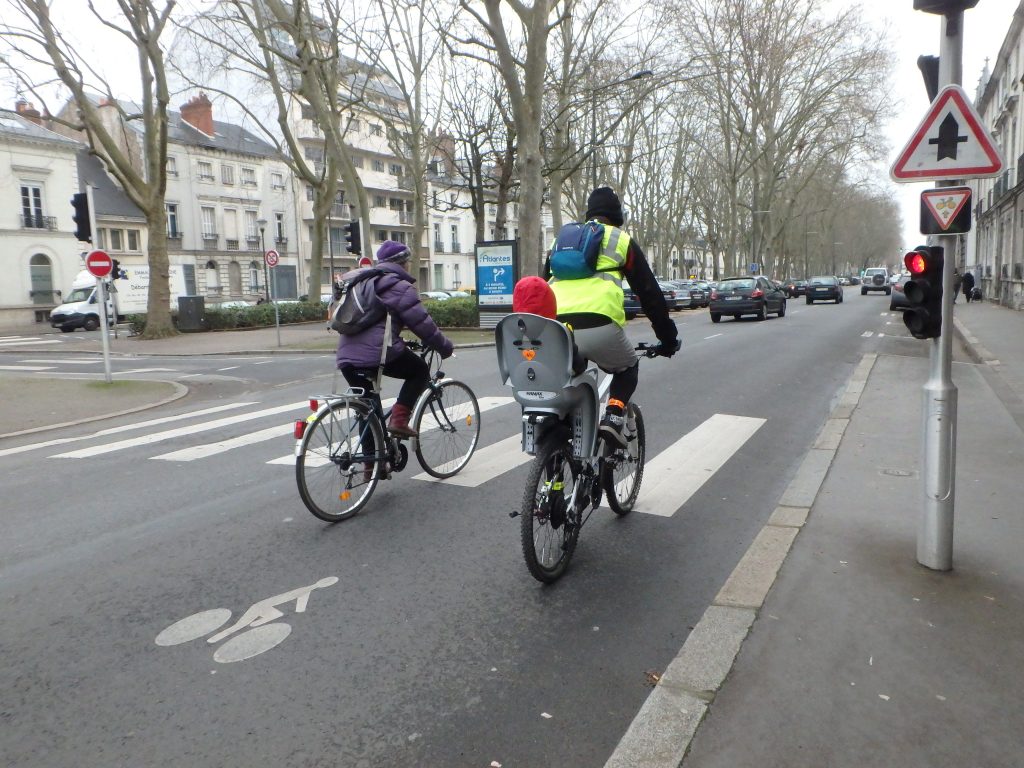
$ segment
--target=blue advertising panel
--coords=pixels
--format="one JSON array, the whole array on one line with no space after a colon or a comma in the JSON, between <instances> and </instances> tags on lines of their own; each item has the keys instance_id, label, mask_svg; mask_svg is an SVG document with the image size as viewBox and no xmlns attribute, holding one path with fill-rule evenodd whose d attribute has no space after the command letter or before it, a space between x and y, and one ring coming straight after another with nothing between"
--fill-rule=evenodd
<instances>
[{"instance_id":1,"label":"blue advertising panel","mask_svg":"<svg viewBox=\"0 0 1024 768\"><path fill-rule=\"evenodd\" d=\"M476 284L480 309L511 308L513 291L516 280L515 269L516 241L491 241L476 243Z\"/></svg>"}]
</instances>

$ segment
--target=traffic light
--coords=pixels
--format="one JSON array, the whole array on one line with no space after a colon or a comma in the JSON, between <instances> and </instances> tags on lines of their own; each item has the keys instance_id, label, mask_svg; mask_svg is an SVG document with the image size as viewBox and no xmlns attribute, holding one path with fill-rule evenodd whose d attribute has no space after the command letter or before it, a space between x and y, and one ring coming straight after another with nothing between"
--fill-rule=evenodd
<instances>
[{"instance_id":1,"label":"traffic light","mask_svg":"<svg viewBox=\"0 0 1024 768\"><path fill-rule=\"evenodd\" d=\"M944 15L957 13L974 8L977 4L979 0L913 0L913 9L929 13Z\"/></svg>"},{"instance_id":2,"label":"traffic light","mask_svg":"<svg viewBox=\"0 0 1024 768\"><path fill-rule=\"evenodd\" d=\"M118 279L122 277L119 260L115 259L112 259L112 269L110 275L110 279L114 280Z\"/></svg>"},{"instance_id":3,"label":"traffic light","mask_svg":"<svg viewBox=\"0 0 1024 768\"><path fill-rule=\"evenodd\" d=\"M76 225L75 234L78 241L92 243L89 206L87 193L75 193L70 201L74 210L73 219Z\"/></svg>"},{"instance_id":4,"label":"traffic light","mask_svg":"<svg viewBox=\"0 0 1024 768\"><path fill-rule=\"evenodd\" d=\"M360 224L358 220L348 222L342 227L345 234L346 250L355 255L361 255L361 239Z\"/></svg>"},{"instance_id":5,"label":"traffic light","mask_svg":"<svg viewBox=\"0 0 1024 768\"><path fill-rule=\"evenodd\" d=\"M939 57L930 55L920 55L917 60L917 65L922 74L926 88L929 102L933 102L937 96L938 91L939 66L940 62Z\"/></svg>"},{"instance_id":6,"label":"traffic light","mask_svg":"<svg viewBox=\"0 0 1024 768\"><path fill-rule=\"evenodd\" d=\"M915 338L922 339L937 338L941 335L942 283L944 263L944 249L940 246L920 246L904 256L904 263L911 276L904 286L904 294L910 306L904 311L903 318L905 324Z\"/></svg>"}]
</instances>

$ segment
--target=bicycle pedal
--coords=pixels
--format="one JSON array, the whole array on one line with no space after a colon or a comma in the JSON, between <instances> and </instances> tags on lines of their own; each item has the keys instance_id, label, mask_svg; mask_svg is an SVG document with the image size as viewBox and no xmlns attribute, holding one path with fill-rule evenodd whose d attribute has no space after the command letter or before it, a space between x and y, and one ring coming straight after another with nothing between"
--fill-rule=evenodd
<instances>
[{"instance_id":1,"label":"bicycle pedal","mask_svg":"<svg viewBox=\"0 0 1024 768\"><path fill-rule=\"evenodd\" d=\"M520 513L521 514L519 510L513 510L507 514L510 518L514 518L520 516Z\"/></svg>"}]
</instances>

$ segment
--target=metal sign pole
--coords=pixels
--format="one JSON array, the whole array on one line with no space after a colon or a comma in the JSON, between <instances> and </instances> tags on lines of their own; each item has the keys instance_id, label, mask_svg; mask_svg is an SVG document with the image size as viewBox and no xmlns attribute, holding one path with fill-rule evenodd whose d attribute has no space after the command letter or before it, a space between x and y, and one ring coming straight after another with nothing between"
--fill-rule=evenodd
<instances>
[{"instance_id":1,"label":"metal sign pole","mask_svg":"<svg viewBox=\"0 0 1024 768\"><path fill-rule=\"evenodd\" d=\"M97 276L97 297L100 308L100 323L102 350L104 365L105 380L108 384L112 383L108 332L105 279Z\"/></svg>"},{"instance_id":2,"label":"metal sign pole","mask_svg":"<svg viewBox=\"0 0 1024 768\"><path fill-rule=\"evenodd\" d=\"M942 331L940 337L931 341L929 360L929 381L923 386L924 398L922 441L924 505L917 536L917 562L929 568L942 571L952 570L955 489L956 433L958 391L951 378L953 323L953 270L956 264L958 237L946 235L936 238L945 253L942 283ZM939 63L939 88L952 84L960 85L962 78L963 10L942 16ZM961 181L940 182L940 186L957 186Z\"/></svg>"},{"instance_id":3,"label":"metal sign pole","mask_svg":"<svg viewBox=\"0 0 1024 768\"><path fill-rule=\"evenodd\" d=\"M272 300L274 305L275 319L275 323L277 338L277 347L281 346L279 314L278 302L277 275L276 263L272 271Z\"/></svg>"}]
</instances>

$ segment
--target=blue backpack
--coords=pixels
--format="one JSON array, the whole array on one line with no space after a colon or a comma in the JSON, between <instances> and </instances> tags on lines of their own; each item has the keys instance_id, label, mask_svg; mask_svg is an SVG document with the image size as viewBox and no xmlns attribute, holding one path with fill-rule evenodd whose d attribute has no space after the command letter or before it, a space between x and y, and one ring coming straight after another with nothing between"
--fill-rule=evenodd
<instances>
[{"instance_id":1,"label":"blue backpack","mask_svg":"<svg viewBox=\"0 0 1024 768\"><path fill-rule=\"evenodd\" d=\"M584 223L573 222L565 224L560 230L551 250L550 265L551 274L557 279L564 280L580 279L593 276L597 271L596 265L601 249L605 228L603 224L595 221L588 221Z\"/></svg>"}]
</instances>

